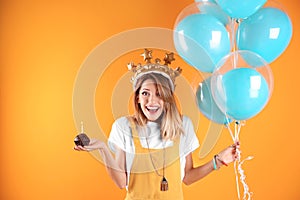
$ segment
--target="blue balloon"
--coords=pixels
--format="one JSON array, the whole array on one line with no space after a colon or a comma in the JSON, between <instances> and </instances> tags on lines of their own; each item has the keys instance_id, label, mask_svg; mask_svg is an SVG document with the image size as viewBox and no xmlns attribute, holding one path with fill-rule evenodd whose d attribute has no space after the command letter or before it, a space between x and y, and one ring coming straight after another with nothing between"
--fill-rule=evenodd
<instances>
[{"instance_id":1,"label":"blue balloon","mask_svg":"<svg viewBox=\"0 0 300 200\"><path fill-rule=\"evenodd\" d=\"M195 0L195 2L210 2L215 3L215 0Z\"/></svg>"},{"instance_id":2,"label":"blue balloon","mask_svg":"<svg viewBox=\"0 0 300 200\"><path fill-rule=\"evenodd\" d=\"M263 109L267 102L269 98L269 90L267 82L263 76L253 68L237 68L229 71L223 75L222 80L223 90L224 94L224 98L226 114L236 120L245 120L250 118L256 115Z\"/></svg>"},{"instance_id":3,"label":"blue balloon","mask_svg":"<svg viewBox=\"0 0 300 200\"><path fill-rule=\"evenodd\" d=\"M219 124L226 124L230 122L230 121L226 116L219 108L215 102L212 96L211 89L211 77L208 78L201 83L200 83L196 93L197 103L198 107L200 111L206 118Z\"/></svg>"},{"instance_id":4,"label":"blue balloon","mask_svg":"<svg viewBox=\"0 0 300 200\"><path fill-rule=\"evenodd\" d=\"M258 10L265 4L267 0L223 0L216 0L217 4L231 17L237 19L243 19L248 17L255 13Z\"/></svg>"},{"instance_id":5,"label":"blue balloon","mask_svg":"<svg viewBox=\"0 0 300 200\"><path fill-rule=\"evenodd\" d=\"M211 15L207 14L193 14L186 17L181 21L178 24L175 28L174 35L174 41L175 47L178 53L186 62L195 67L201 71L206 72L212 72L214 71L219 60L230 52L230 41L229 34L226 29L224 25L215 17Z\"/></svg>"},{"instance_id":6,"label":"blue balloon","mask_svg":"<svg viewBox=\"0 0 300 200\"><path fill-rule=\"evenodd\" d=\"M202 14L208 14L216 18L225 26L230 23L230 19L228 15L215 3L214 4L212 0L210 1L205 1L201 3L198 3L197 6Z\"/></svg>"},{"instance_id":7,"label":"blue balloon","mask_svg":"<svg viewBox=\"0 0 300 200\"><path fill-rule=\"evenodd\" d=\"M290 42L292 35L292 24L287 14L280 10L276 8L267 7L261 9L256 13L247 19L242 21L239 26L237 32L237 36L236 41L238 49L243 50L248 50L256 53L262 57L267 63L271 63L282 54L287 47Z\"/></svg>"}]
</instances>

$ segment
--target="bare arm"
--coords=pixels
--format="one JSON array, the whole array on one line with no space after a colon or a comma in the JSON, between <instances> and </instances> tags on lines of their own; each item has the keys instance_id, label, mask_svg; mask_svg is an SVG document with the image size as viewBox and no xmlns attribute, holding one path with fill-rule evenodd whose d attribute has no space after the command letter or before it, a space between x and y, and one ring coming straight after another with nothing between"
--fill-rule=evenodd
<instances>
[{"instance_id":1,"label":"bare arm","mask_svg":"<svg viewBox=\"0 0 300 200\"><path fill-rule=\"evenodd\" d=\"M189 185L201 179L207 175L214 170L212 161L205 164L194 168L193 164L192 153L191 153L186 156L185 175L183 179L183 182L187 185Z\"/></svg>"},{"instance_id":2,"label":"bare arm","mask_svg":"<svg viewBox=\"0 0 300 200\"><path fill-rule=\"evenodd\" d=\"M213 160L210 161L203 165L196 167L193 166L192 152L186 156L185 175L183 179L183 182L187 185L189 185L201 179L211 173L214 169ZM216 164L217 168L219 168L224 164L228 164L234 161L237 157L236 148L238 148L238 143L235 144L225 149L218 154L218 159L216 159Z\"/></svg>"},{"instance_id":3,"label":"bare arm","mask_svg":"<svg viewBox=\"0 0 300 200\"><path fill-rule=\"evenodd\" d=\"M101 156L106 167L107 172L114 182L119 188L124 188L126 187L126 183L127 177L125 169L126 159L125 152L119 148L116 148L116 152L115 157L112 155L107 146L105 143L99 140L95 139L91 139L89 145L83 147L81 146L75 146L74 149L80 151L86 151L99 150L99 152Z\"/></svg>"}]
</instances>

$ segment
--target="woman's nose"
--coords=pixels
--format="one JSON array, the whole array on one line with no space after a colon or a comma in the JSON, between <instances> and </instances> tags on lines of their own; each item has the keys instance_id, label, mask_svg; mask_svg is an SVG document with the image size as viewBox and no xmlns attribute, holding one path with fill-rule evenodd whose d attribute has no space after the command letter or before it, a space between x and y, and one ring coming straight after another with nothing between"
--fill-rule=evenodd
<instances>
[{"instance_id":1,"label":"woman's nose","mask_svg":"<svg viewBox=\"0 0 300 200\"><path fill-rule=\"evenodd\" d=\"M150 95L149 98L149 102L154 103L158 102L157 101L157 96L155 95Z\"/></svg>"}]
</instances>

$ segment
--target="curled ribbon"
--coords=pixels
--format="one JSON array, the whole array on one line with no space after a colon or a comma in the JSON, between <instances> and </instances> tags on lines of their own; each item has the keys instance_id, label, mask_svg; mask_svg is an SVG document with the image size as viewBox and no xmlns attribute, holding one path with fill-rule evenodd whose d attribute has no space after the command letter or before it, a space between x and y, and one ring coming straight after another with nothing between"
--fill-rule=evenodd
<instances>
[{"instance_id":1,"label":"curled ribbon","mask_svg":"<svg viewBox=\"0 0 300 200\"><path fill-rule=\"evenodd\" d=\"M246 176L242 167L245 161L250 160L254 158L253 156L249 156L246 158L242 160L241 159L241 153L242 153L240 149L237 149L238 158L235 160L234 164L234 168L236 180L236 184L237 190L238 199L240 199L240 194L239 181L239 179L243 187L243 200L251 200L251 199L253 192L250 192L249 187L246 182ZM229 125L229 122L226 126L234 142L240 141L239 140L239 136L241 127L246 124L244 122L236 121L235 123L234 130L234 134L232 131ZM238 177L239 175L240 177L240 178Z\"/></svg>"}]
</instances>

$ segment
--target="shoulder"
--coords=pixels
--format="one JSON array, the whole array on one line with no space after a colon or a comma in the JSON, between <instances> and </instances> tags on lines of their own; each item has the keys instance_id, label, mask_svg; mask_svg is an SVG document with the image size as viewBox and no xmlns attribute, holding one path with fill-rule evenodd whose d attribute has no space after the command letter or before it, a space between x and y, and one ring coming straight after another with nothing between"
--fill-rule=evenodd
<instances>
[{"instance_id":1,"label":"shoulder","mask_svg":"<svg viewBox=\"0 0 300 200\"><path fill-rule=\"evenodd\" d=\"M184 129L188 127L189 129L189 127L193 127L193 124L191 120L188 116L183 115L182 118L182 124Z\"/></svg>"},{"instance_id":2,"label":"shoulder","mask_svg":"<svg viewBox=\"0 0 300 200\"><path fill-rule=\"evenodd\" d=\"M115 120L113 124L115 125L122 126L126 126L127 125L128 127L129 123L129 118L128 120L129 116L123 116Z\"/></svg>"},{"instance_id":3,"label":"shoulder","mask_svg":"<svg viewBox=\"0 0 300 200\"><path fill-rule=\"evenodd\" d=\"M187 116L182 116L182 126L184 133L183 132L182 136L187 137L192 134L192 135L195 134L194 129L193 123L189 117Z\"/></svg>"},{"instance_id":4,"label":"shoulder","mask_svg":"<svg viewBox=\"0 0 300 200\"><path fill-rule=\"evenodd\" d=\"M110 148L113 152L116 152L116 147L118 147L124 151L126 151L127 145L126 145L128 140L130 139L131 133L130 127L130 123L127 117L125 116L117 119L113 122L110 134L108 139L108 143Z\"/></svg>"},{"instance_id":5,"label":"shoulder","mask_svg":"<svg viewBox=\"0 0 300 200\"><path fill-rule=\"evenodd\" d=\"M123 116L119 118L114 121L112 125L111 134L119 134L123 133L122 134L126 133L130 134L130 124L129 120L127 116Z\"/></svg>"},{"instance_id":6,"label":"shoulder","mask_svg":"<svg viewBox=\"0 0 300 200\"><path fill-rule=\"evenodd\" d=\"M184 143L186 144L184 145L190 145L191 143L195 144L192 146L198 146L198 139L195 132L193 124L190 118L186 116L183 116L183 128L184 132L185 133L181 134L181 142Z\"/></svg>"},{"instance_id":7,"label":"shoulder","mask_svg":"<svg viewBox=\"0 0 300 200\"><path fill-rule=\"evenodd\" d=\"M121 117L116 119L113 124L113 127L125 130L129 129L131 126L130 120L131 116L123 116Z\"/></svg>"},{"instance_id":8,"label":"shoulder","mask_svg":"<svg viewBox=\"0 0 300 200\"><path fill-rule=\"evenodd\" d=\"M190 118L186 116L183 116L183 126L184 132L185 133L181 134L180 143L180 155L184 158L190 153L197 149L199 146L199 141L195 132L193 124Z\"/></svg>"}]
</instances>

